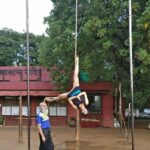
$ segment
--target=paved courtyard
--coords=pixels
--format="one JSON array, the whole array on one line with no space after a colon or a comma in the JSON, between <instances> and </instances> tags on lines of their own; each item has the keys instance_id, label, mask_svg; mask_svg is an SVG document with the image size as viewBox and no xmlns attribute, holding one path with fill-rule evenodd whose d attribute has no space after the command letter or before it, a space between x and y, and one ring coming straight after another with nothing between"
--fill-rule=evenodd
<instances>
[{"instance_id":1,"label":"paved courtyard","mask_svg":"<svg viewBox=\"0 0 150 150\"><path fill-rule=\"evenodd\" d=\"M56 128L52 128L52 133L53 139L55 146L55 150L131 150L131 138L129 138L129 142L127 142L127 139L122 136L120 130L121 129L107 128L81 128L81 133L80 142L75 142L75 130L74 128L66 127L54 127ZM7 127L1 126L0 129L0 150L27 150L27 129L25 126L23 129L23 143L18 144L18 127ZM150 130L144 129L136 129L135 132L135 150L148 150L150 146ZM36 127L31 127L31 150L38 150L39 141Z\"/></svg>"}]
</instances>

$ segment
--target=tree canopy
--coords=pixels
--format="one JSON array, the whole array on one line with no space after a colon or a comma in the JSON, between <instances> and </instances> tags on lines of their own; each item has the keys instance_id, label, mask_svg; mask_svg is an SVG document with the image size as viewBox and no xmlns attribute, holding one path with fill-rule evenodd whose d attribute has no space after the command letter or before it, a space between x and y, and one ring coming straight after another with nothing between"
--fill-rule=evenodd
<instances>
[{"instance_id":1,"label":"tree canopy","mask_svg":"<svg viewBox=\"0 0 150 150\"><path fill-rule=\"evenodd\" d=\"M78 3L78 54L80 58L80 73L88 74L90 81L88 82L108 81L112 81L115 87L120 82L122 82L123 88L123 95L127 101L130 101L130 77L129 54L129 30L128 32L129 25L128 4L128 0L80 0ZM51 0L54 6L50 13L50 15L44 19L45 23L48 24L47 32L47 36L42 35L40 36L36 36L30 32L30 65L42 65L51 70L51 74L55 83L59 85L64 90L72 80L71 76L73 71L74 65L75 17L75 0ZM133 48L134 92L135 106L143 108L145 104L150 103L150 77L150 21L150 0L132 0L133 22ZM26 65L26 34L17 32L6 28L0 30L0 66L22 65Z\"/></svg>"},{"instance_id":2,"label":"tree canopy","mask_svg":"<svg viewBox=\"0 0 150 150\"><path fill-rule=\"evenodd\" d=\"M10 29L5 28L0 30L0 65L3 66L20 65L26 65L26 35L25 33L21 33L14 31ZM39 54L38 49L38 45L40 42L42 38L42 36L36 36L32 34L30 34L30 64L33 65L38 65L39 63L38 58Z\"/></svg>"}]
</instances>

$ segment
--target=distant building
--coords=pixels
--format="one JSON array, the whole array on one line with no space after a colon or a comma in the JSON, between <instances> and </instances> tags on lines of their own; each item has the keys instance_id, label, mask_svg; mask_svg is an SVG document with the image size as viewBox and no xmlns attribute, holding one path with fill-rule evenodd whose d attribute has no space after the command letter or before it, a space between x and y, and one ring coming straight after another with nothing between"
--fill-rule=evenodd
<instances>
[{"instance_id":1,"label":"distant building","mask_svg":"<svg viewBox=\"0 0 150 150\"><path fill-rule=\"evenodd\" d=\"M25 125L27 122L27 70L25 66L19 67L0 67L0 115L3 115L5 119L5 125L18 125L19 121L19 99L22 98L22 104L23 124ZM112 86L112 82L108 82L86 83L81 83L81 89L87 92L89 99L90 103L87 107L89 111L89 114L85 116L81 114L81 127L97 127L101 126L108 127L113 127L113 103ZM35 117L38 111L38 107L39 103L43 100L45 96L56 96L61 93L57 89L52 83L52 80L50 79L49 72L44 68L39 66L30 67L30 83L31 117L31 125L35 125ZM51 120L52 126L66 126L69 122L71 125L76 118L76 112L67 101L62 101L58 102L49 103L49 113Z\"/></svg>"}]
</instances>

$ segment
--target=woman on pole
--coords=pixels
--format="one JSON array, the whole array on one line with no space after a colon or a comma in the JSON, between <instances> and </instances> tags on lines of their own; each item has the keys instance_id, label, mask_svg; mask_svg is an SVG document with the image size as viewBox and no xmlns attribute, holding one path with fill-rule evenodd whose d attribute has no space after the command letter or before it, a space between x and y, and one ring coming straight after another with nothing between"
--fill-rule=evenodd
<instances>
[{"instance_id":1,"label":"woman on pole","mask_svg":"<svg viewBox=\"0 0 150 150\"><path fill-rule=\"evenodd\" d=\"M68 92L64 93L61 94L56 97L45 97L44 102L45 100L49 102L62 100L63 99L68 99L69 103L71 104L73 108L78 109L80 109L85 116L88 112L86 108L84 107L89 104L89 102L86 92L82 92L80 89L79 82L79 76L78 78L79 72L79 58L77 55L75 58L75 67L74 71L73 86L72 90Z\"/></svg>"}]
</instances>

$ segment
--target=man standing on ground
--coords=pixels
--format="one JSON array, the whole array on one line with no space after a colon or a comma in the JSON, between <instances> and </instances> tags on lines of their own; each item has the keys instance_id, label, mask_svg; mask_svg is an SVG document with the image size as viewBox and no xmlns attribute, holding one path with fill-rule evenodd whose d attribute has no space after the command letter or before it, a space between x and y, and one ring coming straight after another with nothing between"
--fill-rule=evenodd
<instances>
[{"instance_id":1,"label":"man standing on ground","mask_svg":"<svg viewBox=\"0 0 150 150\"><path fill-rule=\"evenodd\" d=\"M48 108L46 103L45 102L41 102L39 106L40 107L40 111L37 117L37 125L39 133L40 143L39 150L54 150L54 146L51 135L51 131L50 129L51 127L48 114Z\"/></svg>"}]
</instances>

